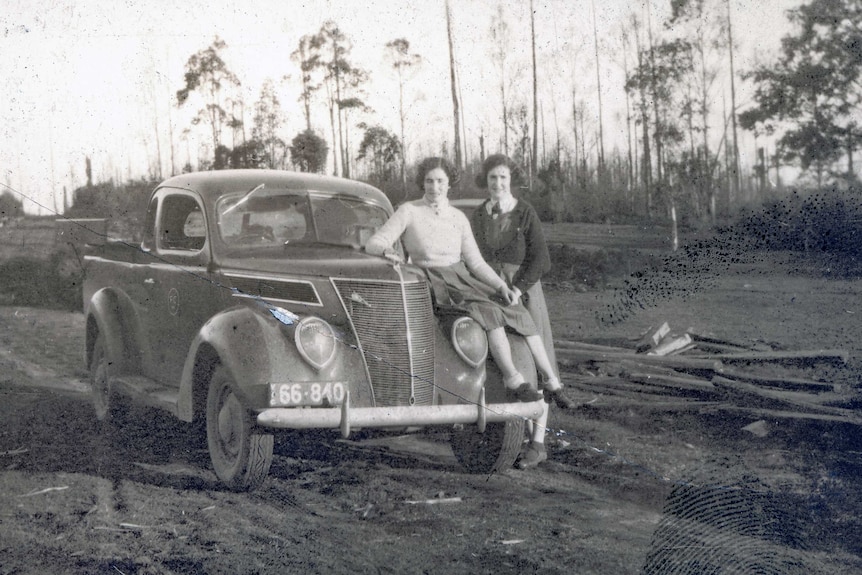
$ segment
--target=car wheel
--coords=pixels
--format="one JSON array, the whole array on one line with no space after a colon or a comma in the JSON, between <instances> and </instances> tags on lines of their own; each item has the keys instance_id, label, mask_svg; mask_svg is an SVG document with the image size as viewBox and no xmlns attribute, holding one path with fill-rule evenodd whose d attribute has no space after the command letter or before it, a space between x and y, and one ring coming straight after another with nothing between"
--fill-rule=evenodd
<instances>
[{"instance_id":1,"label":"car wheel","mask_svg":"<svg viewBox=\"0 0 862 575\"><path fill-rule=\"evenodd\" d=\"M91 400L98 420L107 424L117 418L118 404L116 396L112 393L110 381L111 369L111 363L107 355L104 335L99 334L94 344L90 366Z\"/></svg>"},{"instance_id":2,"label":"car wheel","mask_svg":"<svg viewBox=\"0 0 862 575\"><path fill-rule=\"evenodd\" d=\"M207 397L206 414L207 443L211 461L216 475L230 488L236 490L250 490L259 486L268 474L273 458L273 436L269 434L262 434L255 431L251 415L234 392L234 380L225 366L219 365L214 371L211 378Z\"/></svg>"},{"instance_id":3,"label":"car wheel","mask_svg":"<svg viewBox=\"0 0 862 575\"><path fill-rule=\"evenodd\" d=\"M525 422L521 417L503 422L488 423L484 433L479 433L474 426L466 426L462 429L453 430L451 434L451 446L454 454L464 468L471 473L477 473L488 474L512 468L520 452L523 443Z\"/></svg>"}]
</instances>

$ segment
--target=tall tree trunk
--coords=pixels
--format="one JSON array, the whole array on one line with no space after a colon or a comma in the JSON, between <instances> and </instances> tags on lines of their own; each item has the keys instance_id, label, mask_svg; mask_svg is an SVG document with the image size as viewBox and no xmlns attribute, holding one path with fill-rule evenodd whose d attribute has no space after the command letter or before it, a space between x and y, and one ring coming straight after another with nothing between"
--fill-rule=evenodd
<instances>
[{"instance_id":1,"label":"tall tree trunk","mask_svg":"<svg viewBox=\"0 0 862 575\"><path fill-rule=\"evenodd\" d=\"M595 7L595 3L592 1L592 10L594 34L594 46L596 66L597 88L598 112L598 144L599 176L601 176L604 170L605 159L604 154L603 127L603 122L602 117L603 113L601 87L601 77L598 45Z\"/></svg>"},{"instance_id":2,"label":"tall tree trunk","mask_svg":"<svg viewBox=\"0 0 862 575\"><path fill-rule=\"evenodd\" d=\"M575 183L579 182L580 170L580 158L578 121L577 98L577 87L576 74L574 73L575 63L573 60L572 89L572 100L573 104L572 108L573 122L574 150L575 178Z\"/></svg>"},{"instance_id":3,"label":"tall tree trunk","mask_svg":"<svg viewBox=\"0 0 862 575\"><path fill-rule=\"evenodd\" d=\"M657 91L657 80L655 72L654 44L652 35L650 6L647 2L648 20L648 32L651 78L651 87L655 128L654 136L656 161L656 182L658 186L663 185L663 158L662 154L663 142L662 125L659 106L659 99Z\"/></svg>"},{"instance_id":4,"label":"tall tree trunk","mask_svg":"<svg viewBox=\"0 0 862 575\"><path fill-rule=\"evenodd\" d=\"M407 197L406 167L406 149L405 126L405 120L403 96L403 80L401 67L398 68L399 86L399 113L401 136L401 151L400 176L402 187L402 191L405 200Z\"/></svg>"},{"instance_id":5,"label":"tall tree trunk","mask_svg":"<svg viewBox=\"0 0 862 575\"><path fill-rule=\"evenodd\" d=\"M646 216L650 218L652 207L652 166L651 147L649 133L649 115L647 99L646 87L642 81L639 85L639 101L641 119L643 152L643 159L641 163L642 171L642 179L645 194L644 196ZM639 31L636 25L635 30L636 43L638 59L638 68L642 70L644 65L643 58L644 51L641 46Z\"/></svg>"},{"instance_id":6,"label":"tall tree trunk","mask_svg":"<svg viewBox=\"0 0 862 575\"><path fill-rule=\"evenodd\" d=\"M627 160L626 181L626 189L630 199L633 199L634 170L633 161L632 138L632 118L630 96L629 91L625 89L626 115ZM627 43L624 36L623 60L624 76L627 81L629 76L627 58ZM629 207L633 208L633 205Z\"/></svg>"},{"instance_id":7,"label":"tall tree trunk","mask_svg":"<svg viewBox=\"0 0 862 575\"><path fill-rule=\"evenodd\" d=\"M531 179L536 176L538 165L538 118L537 73L536 50L535 17L534 2L530 0L531 43L532 57L533 93L533 140L531 164Z\"/></svg>"},{"instance_id":8,"label":"tall tree trunk","mask_svg":"<svg viewBox=\"0 0 862 575\"><path fill-rule=\"evenodd\" d=\"M454 145L455 165L460 169L462 165L462 155L460 137L461 137L460 118L460 107L456 79L454 52L451 11L449 1L446 0L445 6L446 12L447 33L449 50L450 70L451 92L453 103L454 129Z\"/></svg>"},{"instance_id":9,"label":"tall tree trunk","mask_svg":"<svg viewBox=\"0 0 862 575\"><path fill-rule=\"evenodd\" d=\"M732 189L731 202L738 198L740 190L739 157L737 123L734 56L733 38L732 31L732 23L729 0L726 0L727 14L727 23L730 75L731 103L732 134L733 140L733 148L731 157L732 163L732 172L731 177Z\"/></svg>"}]
</instances>

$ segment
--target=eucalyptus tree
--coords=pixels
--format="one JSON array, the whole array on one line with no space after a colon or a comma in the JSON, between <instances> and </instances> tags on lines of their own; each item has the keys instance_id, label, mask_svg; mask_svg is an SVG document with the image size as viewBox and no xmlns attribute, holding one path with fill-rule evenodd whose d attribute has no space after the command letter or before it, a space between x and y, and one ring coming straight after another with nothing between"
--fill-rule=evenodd
<instances>
[{"instance_id":1,"label":"eucalyptus tree","mask_svg":"<svg viewBox=\"0 0 862 575\"><path fill-rule=\"evenodd\" d=\"M782 50L776 61L758 67L749 75L755 83L754 106L740 114L740 123L746 129L780 134L778 145L785 160L798 162L804 170L814 170L820 185L826 175L841 175L852 180L857 179L853 153L862 146L862 129L859 112L862 101L862 0L813 0L787 12L796 30L782 39ZM846 158L846 169L833 172L832 168L841 158Z\"/></svg>"},{"instance_id":2,"label":"eucalyptus tree","mask_svg":"<svg viewBox=\"0 0 862 575\"><path fill-rule=\"evenodd\" d=\"M264 164L271 169L283 167L287 152L287 146L285 142L279 135L280 130L284 122L284 117L280 102L275 92L275 87L272 79L266 79L262 86L259 98L254 106L254 110L252 134L252 141L259 142L264 152Z\"/></svg>"},{"instance_id":3,"label":"eucalyptus tree","mask_svg":"<svg viewBox=\"0 0 862 575\"><path fill-rule=\"evenodd\" d=\"M313 130L306 129L294 137L291 142L290 149L291 162L300 171L314 173L322 173L326 166L326 160L328 153L328 147L325 139L316 134Z\"/></svg>"},{"instance_id":4,"label":"eucalyptus tree","mask_svg":"<svg viewBox=\"0 0 862 575\"><path fill-rule=\"evenodd\" d=\"M401 151L400 176L402 185L405 195L407 190L406 175L406 161L405 157L406 147L405 124L404 86L409 76L411 71L421 63L421 55L414 53L410 53L410 42L403 38L398 38L387 43L385 47L387 56L398 78L399 96L400 145Z\"/></svg>"},{"instance_id":5,"label":"eucalyptus tree","mask_svg":"<svg viewBox=\"0 0 862 575\"><path fill-rule=\"evenodd\" d=\"M193 92L198 92L203 100L203 105L191 121L194 126L202 122L209 124L214 154L224 146L221 141L223 128L236 120L228 112L225 107L231 95L232 89L238 89L241 84L237 76L228 67L220 54L228 46L217 35L212 44L189 57L185 66L184 85L176 94L178 107L183 106L190 98ZM214 155L213 165L220 164Z\"/></svg>"},{"instance_id":6,"label":"eucalyptus tree","mask_svg":"<svg viewBox=\"0 0 862 575\"><path fill-rule=\"evenodd\" d=\"M370 126L362 122L359 127L364 130L364 136L360 143L356 160L366 160L370 168L369 178L377 184L381 184L381 188L385 188L385 183L394 179L396 168L403 164L403 149L397 136L381 126L377 125Z\"/></svg>"},{"instance_id":7,"label":"eucalyptus tree","mask_svg":"<svg viewBox=\"0 0 862 575\"><path fill-rule=\"evenodd\" d=\"M348 125L344 116L354 109L367 109L361 98L363 85L368 81L368 73L350 62L351 41L336 23L330 20L324 23L310 45L313 52L317 57L317 64L324 72L323 82L327 92L327 100L333 137L333 157L335 173L339 176L339 163L335 150L336 146L340 154L340 174L346 177L350 177L350 166L348 148Z\"/></svg>"},{"instance_id":8,"label":"eucalyptus tree","mask_svg":"<svg viewBox=\"0 0 862 575\"><path fill-rule=\"evenodd\" d=\"M301 73L300 77L302 87L299 99L303 106L306 123L306 130L312 130L311 115L311 103L315 94L321 87L321 83L315 73L320 67L319 40L316 35L304 35L300 39L297 49L291 55L291 59L299 65Z\"/></svg>"}]
</instances>

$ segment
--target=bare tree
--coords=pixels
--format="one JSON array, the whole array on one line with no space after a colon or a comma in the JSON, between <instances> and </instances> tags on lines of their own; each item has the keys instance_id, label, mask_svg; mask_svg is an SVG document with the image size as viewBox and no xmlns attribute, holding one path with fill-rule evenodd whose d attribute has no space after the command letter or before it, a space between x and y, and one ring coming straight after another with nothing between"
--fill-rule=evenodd
<instances>
[{"instance_id":1,"label":"bare tree","mask_svg":"<svg viewBox=\"0 0 862 575\"><path fill-rule=\"evenodd\" d=\"M403 191L406 197L407 190L406 173L406 150L405 123L404 88L410 70L421 63L421 56L415 53L410 54L410 42L403 37L386 43L387 54L398 77L399 95L400 143L401 147L400 162L400 175Z\"/></svg>"},{"instance_id":2,"label":"bare tree","mask_svg":"<svg viewBox=\"0 0 862 575\"><path fill-rule=\"evenodd\" d=\"M461 144L461 133L460 122L461 118L459 96L456 80L456 75L454 51L454 43L452 29L452 18L449 0L446 0L445 4L450 68L451 92L453 103L454 129L454 146L455 164L459 169L463 168L463 164Z\"/></svg>"},{"instance_id":3,"label":"bare tree","mask_svg":"<svg viewBox=\"0 0 862 575\"><path fill-rule=\"evenodd\" d=\"M507 86L506 73L508 53L510 49L510 34L509 27L506 21L503 4L499 3L496 15L492 19L490 31L493 42L490 47L492 59L497 63L500 75L500 93L503 125L502 148L507 157L509 153L509 129L508 106L506 90Z\"/></svg>"}]
</instances>

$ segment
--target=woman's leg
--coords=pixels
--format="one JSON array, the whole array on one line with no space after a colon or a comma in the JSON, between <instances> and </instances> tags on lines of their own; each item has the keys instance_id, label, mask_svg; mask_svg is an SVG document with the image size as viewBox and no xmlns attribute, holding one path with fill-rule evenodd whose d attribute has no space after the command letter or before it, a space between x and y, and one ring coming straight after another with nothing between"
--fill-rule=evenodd
<instances>
[{"instance_id":1,"label":"woman's leg","mask_svg":"<svg viewBox=\"0 0 862 575\"><path fill-rule=\"evenodd\" d=\"M503 382L510 400L526 402L536 401L542 399L543 394L529 384L518 370L513 361L511 349L504 328L500 327L487 332L490 350L495 362L503 374Z\"/></svg>"},{"instance_id":2,"label":"woman's leg","mask_svg":"<svg viewBox=\"0 0 862 575\"><path fill-rule=\"evenodd\" d=\"M544 388L548 401L553 401L559 407L565 409L571 409L576 407L576 402L566 394L559 378L556 374L554 367L549 359L541 336L533 335L525 338L532 353L537 367L544 377Z\"/></svg>"},{"instance_id":3,"label":"woman's leg","mask_svg":"<svg viewBox=\"0 0 862 575\"><path fill-rule=\"evenodd\" d=\"M532 426L531 441L518 460L517 465L520 469L529 469L535 467L539 464L547 459L547 451L544 444L544 440L549 410L549 403L542 402L543 408L543 412L541 416L532 422Z\"/></svg>"},{"instance_id":4,"label":"woman's leg","mask_svg":"<svg viewBox=\"0 0 862 575\"><path fill-rule=\"evenodd\" d=\"M520 373L514 363L510 346L504 327L500 327L488 331L487 334L489 343L489 347L491 354L502 373L504 378L504 382L507 388L514 389L524 382L524 378Z\"/></svg>"},{"instance_id":5,"label":"woman's leg","mask_svg":"<svg viewBox=\"0 0 862 575\"><path fill-rule=\"evenodd\" d=\"M549 358L542 338L538 335L525 336L527 344L530 349L537 367L545 379L545 387L551 390L558 389L561 384L553 366Z\"/></svg>"}]
</instances>

